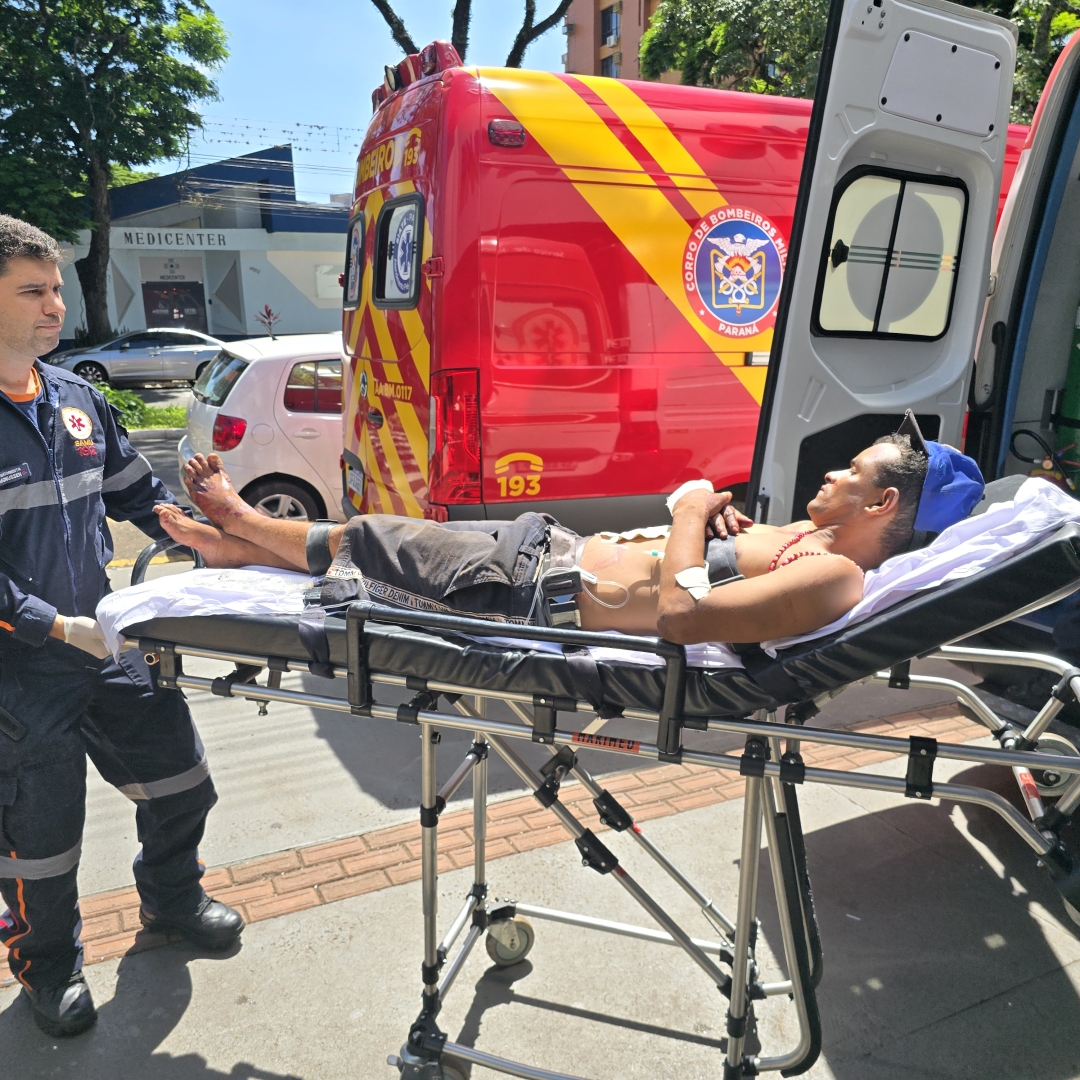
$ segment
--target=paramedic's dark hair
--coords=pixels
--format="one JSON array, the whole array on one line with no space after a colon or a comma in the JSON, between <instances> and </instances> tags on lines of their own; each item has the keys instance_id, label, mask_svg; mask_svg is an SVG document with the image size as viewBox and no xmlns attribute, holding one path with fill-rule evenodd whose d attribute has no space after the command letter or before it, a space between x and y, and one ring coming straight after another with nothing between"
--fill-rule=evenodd
<instances>
[{"instance_id":1,"label":"paramedic's dark hair","mask_svg":"<svg viewBox=\"0 0 1080 1080\"><path fill-rule=\"evenodd\" d=\"M928 455L912 449L909 435L891 434L877 439L873 445L885 444L897 447L900 452L899 459L877 464L874 483L883 488L894 487L899 491L899 504L897 512L882 537L887 558L905 551L911 543L920 499L928 467Z\"/></svg>"},{"instance_id":2,"label":"paramedic's dark hair","mask_svg":"<svg viewBox=\"0 0 1080 1080\"><path fill-rule=\"evenodd\" d=\"M11 216L0 214L0 277L7 273L9 261L18 258L27 257L58 264L62 257L60 246L54 238L35 226Z\"/></svg>"}]
</instances>

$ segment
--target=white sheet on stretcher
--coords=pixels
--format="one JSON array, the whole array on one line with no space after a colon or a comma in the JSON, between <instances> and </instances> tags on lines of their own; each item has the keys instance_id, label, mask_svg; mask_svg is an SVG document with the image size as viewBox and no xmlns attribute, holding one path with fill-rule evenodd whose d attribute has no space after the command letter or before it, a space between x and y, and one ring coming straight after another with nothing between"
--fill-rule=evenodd
<instances>
[{"instance_id":1,"label":"white sheet on stretcher","mask_svg":"<svg viewBox=\"0 0 1080 1080\"><path fill-rule=\"evenodd\" d=\"M944 531L930 546L891 559L865 576L863 600L841 618L811 634L763 643L770 654L802 641L829 635L928 587L967 577L1006 560L1070 521L1080 521L1080 503L1047 481L1031 478L1020 487L1013 501L994 504L982 515L966 519ZM247 568L240 570L199 570L147 582L109 595L98 604L97 614L110 648L120 649L122 628L151 618L225 614L299 614L303 608L303 594L312 580L303 574L263 568ZM723 642L687 646L688 663L693 667L715 669L742 667L738 656ZM597 660L657 666L661 661L653 654L595 647L590 651ZM547 642L525 642L508 638L485 639L513 647L558 652L561 647Z\"/></svg>"}]
</instances>

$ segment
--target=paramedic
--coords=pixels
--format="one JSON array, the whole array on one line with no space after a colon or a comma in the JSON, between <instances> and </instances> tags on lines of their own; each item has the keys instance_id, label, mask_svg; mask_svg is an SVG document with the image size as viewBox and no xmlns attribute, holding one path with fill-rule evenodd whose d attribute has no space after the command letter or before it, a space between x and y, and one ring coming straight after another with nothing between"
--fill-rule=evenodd
<instances>
[{"instance_id":1,"label":"paramedic","mask_svg":"<svg viewBox=\"0 0 1080 1080\"><path fill-rule=\"evenodd\" d=\"M104 778L134 802L141 851L133 864L144 927L180 933L202 948L222 948L234 943L244 924L238 913L203 893L197 850L208 811L217 799L200 741L180 691L157 688L154 675L137 652L126 652L115 662L97 634L93 610L110 587L105 569L113 550L105 516L132 522L155 539L163 537L153 506L176 501L133 447L101 393L74 375L36 360L56 347L63 322L59 246L50 236L23 222L0 214L0 892L9 909L0 917L0 938L39 1027L52 1036L77 1034L92 1025L97 1015L82 973L77 877L85 809L86 753Z\"/></svg>"},{"instance_id":2,"label":"paramedic","mask_svg":"<svg viewBox=\"0 0 1080 1080\"><path fill-rule=\"evenodd\" d=\"M271 565L327 575L319 597L324 605L354 596L399 606L554 625L572 621L585 629L659 635L684 644L712 641L753 642L813 632L841 617L862 599L864 573L911 546L917 533L938 532L965 517L982 495L983 483L976 463L951 447L924 440L910 412L901 429L858 454L845 469L830 472L807 508L810 520L779 527L753 523L732 508L730 492L714 493L709 483L695 480L671 496L673 526L580 538L540 513L525 514L512 522L434 522L378 515L360 515L344 526L269 520L246 505L234 492L217 456L193 458L185 468L185 485L216 528L182 517L175 507L159 507L161 522L173 538L200 548L209 566Z\"/></svg>"}]
</instances>

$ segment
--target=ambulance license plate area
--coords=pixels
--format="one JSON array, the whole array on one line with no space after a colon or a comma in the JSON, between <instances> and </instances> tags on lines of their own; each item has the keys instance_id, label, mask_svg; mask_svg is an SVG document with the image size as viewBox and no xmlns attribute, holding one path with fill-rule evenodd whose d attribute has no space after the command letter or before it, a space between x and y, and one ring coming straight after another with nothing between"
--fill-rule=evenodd
<instances>
[{"instance_id":1,"label":"ambulance license plate area","mask_svg":"<svg viewBox=\"0 0 1080 1080\"><path fill-rule=\"evenodd\" d=\"M347 469L347 486L349 491L358 496L363 497L366 476L363 471L349 466Z\"/></svg>"}]
</instances>

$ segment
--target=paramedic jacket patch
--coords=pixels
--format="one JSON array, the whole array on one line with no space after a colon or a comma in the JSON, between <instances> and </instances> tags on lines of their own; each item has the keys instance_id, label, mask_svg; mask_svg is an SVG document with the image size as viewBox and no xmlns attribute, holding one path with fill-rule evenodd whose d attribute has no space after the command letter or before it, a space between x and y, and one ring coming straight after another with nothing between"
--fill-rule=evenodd
<instances>
[{"instance_id":1,"label":"paramedic jacket patch","mask_svg":"<svg viewBox=\"0 0 1080 1080\"><path fill-rule=\"evenodd\" d=\"M43 644L57 614L93 616L98 600L110 590L105 567L112 557L112 542L105 518L132 522L154 539L166 538L152 507L157 503L177 501L154 475L150 463L131 446L115 412L100 393L77 376L39 362L35 365L44 391L36 409L40 431L9 399L0 394L0 650L13 638L37 647Z\"/></svg>"}]
</instances>

